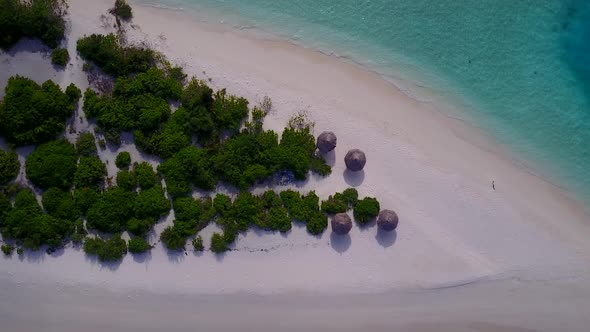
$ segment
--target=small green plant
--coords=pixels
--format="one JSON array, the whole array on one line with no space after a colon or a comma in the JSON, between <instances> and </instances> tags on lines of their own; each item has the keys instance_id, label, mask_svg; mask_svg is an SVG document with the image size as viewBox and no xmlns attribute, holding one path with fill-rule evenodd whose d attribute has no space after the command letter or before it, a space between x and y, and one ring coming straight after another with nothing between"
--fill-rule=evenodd
<instances>
[{"instance_id":1,"label":"small green plant","mask_svg":"<svg viewBox=\"0 0 590 332\"><path fill-rule=\"evenodd\" d=\"M1 251L7 256L11 256L13 252L14 248L13 246L8 244L5 244L1 246Z\"/></svg>"},{"instance_id":2,"label":"small green plant","mask_svg":"<svg viewBox=\"0 0 590 332\"><path fill-rule=\"evenodd\" d=\"M104 240L100 238L87 238L84 243L84 252L89 255L93 255L97 256L100 261L117 261L123 258L123 257L127 252L127 243L119 236L115 236L107 240Z\"/></svg>"},{"instance_id":3,"label":"small green plant","mask_svg":"<svg viewBox=\"0 0 590 332\"><path fill-rule=\"evenodd\" d=\"M113 8L111 8L110 13L121 19L126 20L128 20L132 18L132 9L130 5L124 0L116 0Z\"/></svg>"},{"instance_id":4,"label":"small green plant","mask_svg":"<svg viewBox=\"0 0 590 332\"><path fill-rule=\"evenodd\" d=\"M228 245L224 236L218 233L214 233L212 236L211 241L211 248L210 246L211 251L212 251L217 254L225 252L229 250Z\"/></svg>"},{"instance_id":5,"label":"small green plant","mask_svg":"<svg viewBox=\"0 0 590 332\"><path fill-rule=\"evenodd\" d=\"M67 49L62 48L58 48L52 51L51 58L52 63L59 66L64 67L66 66L70 59L69 53Z\"/></svg>"},{"instance_id":6,"label":"small green plant","mask_svg":"<svg viewBox=\"0 0 590 332\"><path fill-rule=\"evenodd\" d=\"M378 216L380 209L380 205L376 198L366 197L365 199L359 200L354 208L353 213L355 219L359 224L364 225L366 224Z\"/></svg>"},{"instance_id":7,"label":"small green plant","mask_svg":"<svg viewBox=\"0 0 590 332\"><path fill-rule=\"evenodd\" d=\"M120 169L127 169L131 163L131 157L129 152L123 151L118 154L115 161L116 166Z\"/></svg>"},{"instance_id":8,"label":"small green plant","mask_svg":"<svg viewBox=\"0 0 590 332\"><path fill-rule=\"evenodd\" d=\"M20 257L21 256L24 254L24 249L22 247L18 247L20 248L17 248L17 253Z\"/></svg>"},{"instance_id":9,"label":"small green plant","mask_svg":"<svg viewBox=\"0 0 590 332\"><path fill-rule=\"evenodd\" d=\"M132 237L128 242L128 248L130 253L137 254L144 253L153 248L152 247L145 239L144 239L140 237Z\"/></svg>"},{"instance_id":10,"label":"small green plant","mask_svg":"<svg viewBox=\"0 0 590 332\"><path fill-rule=\"evenodd\" d=\"M203 238L199 235L192 240L192 244L194 248L194 250L200 252L204 251Z\"/></svg>"},{"instance_id":11,"label":"small green plant","mask_svg":"<svg viewBox=\"0 0 590 332\"><path fill-rule=\"evenodd\" d=\"M73 83L72 83L66 87L65 94L67 95L71 102L76 102L80 99L81 95L81 90Z\"/></svg>"}]
</instances>

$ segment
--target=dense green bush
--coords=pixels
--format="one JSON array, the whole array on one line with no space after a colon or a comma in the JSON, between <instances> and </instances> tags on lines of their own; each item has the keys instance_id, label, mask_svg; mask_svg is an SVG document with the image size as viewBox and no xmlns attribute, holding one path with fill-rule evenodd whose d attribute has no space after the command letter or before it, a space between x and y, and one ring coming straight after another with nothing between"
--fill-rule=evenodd
<instances>
[{"instance_id":1,"label":"dense green bush","mask_svg":"<svg viewBox=\"0 0 590 332\"><path fill-rule=\"evenodd\" d=\"M0 148L0 186L5 185L12 181L17 177L20 170L20 163L17 154L14 152L6 152Z\"/></svg>"},{"instance_id":2,"label":"dense green bush","mask_svg":"<svg viewBox=\"0 0 590 332\"><path fill-rule=\"evenodd\" d=\"M89 209L86 214L88 227L96 229L103 232L112 233L117 233L125 230L128 220L132 217L134 209L134 203L136 194L117 187L112 187L103 193L100 197Z\"/></svg>"},{"instance_id":3,"label":"dense green bush","mask_svg":"<svg viewBox=\"0 0 590 332\"><path fill-rule=\"evenodd\" d=\"M98 201L101 195L97 188L75 188L73 194L76 207L82 214L86 214L88 210L94 203Z\"/></svg>"},{"instance_id":4,"label":"dense green bush","mask_svg":"<svg viewBox=\"0 0 590 332\"><path fill-rule=\"evenodd\" d=\"M115 0L115 2L114 6L110 11L110 13L121 19L126 20L128 20L132 18L132 11L131 6L127 4L128 3L124 0Z\"/></svg>"},{"instance_id":5,"label":"dense green bush","mask_svg":"<svg viewBox=\"0 0 590 332\"><path fill-rule=\"evenodd\" d=\"M75 174L75 178L74 182L77 187L99 187L103 184L105 176L107 175L107 171L105 165L98 157L94 156L92 157L81 157L78 166L77 170Z\"/></svg>"},{"instance_id":6,"label":"dense green bush","mask_svg":"<svg viewBox=\"0 0 590 332\"><path fill-rule=\"evenodd\" d=\"M199 235L192 240L192 244L195 251L201 252L204 251L204 246L202 237Z\"/></svg>"},{"instance_id":7,"label":"dense green bush","mask_svg":"<svg viewBox=\"0 0 590 332\"><path fill-rule=\"evenodd\" d=\"M151 68L156 62L155 52L147 48L135 46L123 46L118 37L114 34L105 35L94 34L82 38L77 41L77 50L83 59L93 62L106 73L115 76L125 76L134 73L139 73L144 72Z\"/></svg>"},{"instance_id":8,"label":"dense green bush","mask_svg":"<svg viewBox=\"0 0 590 332\"><path fill-rule=\"evenodd\" d=\"M194 234L182 224L176 224L173 226L169 226L161 233L160 238L162 242L169 250L173 250L177 251L180 250L184 250L186 243L186 238Z\"/></svg>"},{"instance_id":9,"label":"dense green bush","mask_svg":"<svg viewBox=\"0 0 590 332\"><path fill-rule=\"evenodd\" d=\"M51 59L52 63L59 66L64 67L66 66L70 59L69 53L67 49L61 48L57 48L52 51L51 55Z\"/></svg>"},{"instance_id":10,"label":"dense green bush","mask_svg":"<svg viewBox=\"0 0 590 332\"><path fill-rule=\"evenodd\" d=\"M157 174L154 170L152 166L147 162L143 162L141 163L135 163L133 171L139 187L143 190L149 189L159 184L160 183L160 179Z\"/></svg>"},{"instance_id":11,"label":"dense green bush","mask_svg":"<svg viewBox=\"0 0 590 332\"><path fill-rule=\"evenodd\" d=\"M156 186L149 189L140 191L135 200L134 207L135 216L139 219L153 219L157 220L167 214L170 210L170 203L164 195L164 192L160 186Z\"/></svg>"},{"instance_id":12,"label":"dense green bush","mask_svg":"<svg viewBox=\"0 0 590 332\"><path fill-rule=\"evenodd\" d=\"M76 147L77 153L81 156L89 157L97 155L97 150L96 145L95 138L93 134L89 132L83 132L85 133L80 133L76 141Z\"/></svg>"},{"instance_id":13,"label":"dense green bush","mask_svg":"<svg viewBox=\"0 0 590 332\"><path fill-rule=\"evenodd\" d=\"M128 168L131 164L131 156L129 152L124 151L119 153L118 154L115 161L116 166L120 169L128 169Z\"/></svg>"},{"instance_id":14,"label":"dense green bush","mask_svg":"<svg viewBox=\"0 0 590 332\"><path fill-rule=\"evenodd\" d=\"M196 200L191 197L182 197L174 199L173 205L175 213L176 220L183 222L197 223L201 220L202 208L202 204L200 200Z\"/></svg>"},{"instance_id":15,"label":"dense green bush","mask_svg":"<svg viewBox=\"0 0 590 332\"><path fill-rule=\"evenodd\" d=\"M99 238L87 238L84 243L84 247L83 248L86 254L98 256L98 259L103 262L108 261L116 261L120 260L124 257L127 252L127 245L126 241L119 236L114 236L106 240Z\"/></svg>"},{"instance_id":16,"label":"dense green bush","mask_svg":"<svg viewBox=\"0 0 590 332\"><path fill-rule=\"evenodd\" d=\"M261 196L261 200L262 198L264 208L267 209L280 207L284 206L280 196L273 190L266 190Z\"/></svg>"},{"instance_id":17,"label":"dense green bush","mask_svg":"<svg viewBox=\"0 0 590 332\"><path fill-rule=\"evenodd\" d=\"M309 233L313 235L318 235L324 232L328 225L328 219L326 215L318 211L314 211L308 215L308 219L306 224L306 228Z\"/></svg>"},{"instance_id":18,"label":"dense green bush","mask_svg":"<svg viewBox=\"0 0 590 332\"><path fill-rule=\"evenodd\" d=\"M51 81L47 81L40 85L30 79L19 76L15 76L8 79L4 98L0 105L0 134L6 137L7 141L18 146L46 142L53 139L65 130L65 119L73 114L74 106L69 97L60 90L59 86Z\"/></svg>"},{"instance_id":19,"label":"dense green bush","mask_svg":"<svg viewBox=\"0 0 590 332\"><path fill-rule=\"evenodd\" d=\"M240 232L245 231L252 225L261 224L263 216L263 202L259 197L247 192L240 192L237 196L229 210L225 214L225 219L229 222L235 223L236 230Z\"/></svg>"},{"instance_id":20,"label":"dense green bush","mask_svg":"<svg viewBox=\"0 0 590 332\"><path fill-rule=\"evenodd\" d=\"M0 192L0 230L4 227L4 223L7 215L12 209L12 205L9 198L8 198L4 193Z\"/></svg>"},{"instance_id":21,"label":"dense green bush","mask_svg":"<svg viewBox=\"0 0 590 332\"><path fill-rule=\"evenodd\" d=\"M24 247L36 250L42 246L47 245L51 251L60 246L72 233L74 229L72 222L44 214L33 193L27 189L19 191L15 199L14 208L7 213L3 221L2 234L4 238L13 239L22 241Z\"/></svg>"},{"instance_id":22,"label":"dense green bush","mask_svg":"<svg viewBox=\"0 0 590 332\"><path fill-rule=\"evenodd\" d=\"M2 31L0 38L0 48L5 50L11 47L24 37L33 38L38 38L48 46L52 48L56 48L64 37L66 25L64 19L66 15L67 5L66 1L60 0L33 0L29 1L11 0L0 0L0 31Z\"/></svg>"},{"instance_id":23,"label":"dense green bush","mask_svg":"<svg viewBox=\"0 0 590 332\"><path fill-rule=\"evenodd\" d=\"M27 176L30 181L37 186L43 189L47 189L53 187L68 189L72 186L77 167L77 161L78 157L75 147L64 139L59 140L43 144L37 147L27 158L25 167Z\"/></svg>"},{"instance_id":24,"label":"dense green bush","mask_svg":"<svg viewBox=\"0 0 590 332\"><path fill-rule=\"evenodd\" d=\"M212 236L211 241L211 245L210 247L211 251L217 254L225 252L229 250L228 244L225 239L224 236L218 233L214 233Z\"/></svg>"},{"instance_id":25,"label":"dense green bush","mask_svg":"<svg viewBox=\"0 0 590 332\"><path fill-rule=\"evenodd\" d=\"M139 254L144 253L153 248L152 247L145 239L144 239L140 237L132 237L128 242L128 251L134 254Z\"/></svg>"},{"instance_id":26,"label":"dense green bush","mask_svg":"<svg viewBox=\"0 0 590 332\"><path fill-rule=\"evenodd\" d=\"M0 247L2 252L7 256L11 256L13 254L14 248L12 245L8 244L4 244Z\"/></svg>"},{"instance_id":27,"label":"dense green bush","mask_svg":"<svg viewBox=\"0 0 590 332\"><path fill-rule=\"evenodd\" d=\"M73 83L72 83L66 87L65 93L68 97L72 103L75 103L80 99L81 95L81 90Z\"/></svg>"},{"instance_id":28,"label":"dense green bush","mask_svg":"<svg viewBox=\"0 0 590 332\"><path fill-rule=\"evenodd\" d=\"M232 208L232 202L230 197L224 194L217 194L214 199L213 202L215 209L219 214L223 216L224 215Z\"/></svg>"},{"instance_id":29,"label":"dense green bush","mask_svg":"<svg viewBox=\"0 0 590 332\"><path fill-rule=\"evenodd\" d=\"M267 229L275 231L286 232L291 230L292 226L291 219L286 208L282 207L274 207L269 209L265 216L264 221L264 225L263 229Z\"/></svg>"},{"instance_id":30,"label":"dense green bush","mask_svg":"<svg viewBox=\"0 0 590 332\"><path fill-rule=\"evenodd\" d=\"M47 190L43 193L42 200L43 207L48 214L56 218L75 221L80 217L80 213L75 203L74 198L71 193L55 187Z\"/></svg>"},{"instance_id":31,"label":"dense green bush","mask_svg":"<svg viewBox=\"0 0 590 332\"><path fill-rule=\"evenodd\" d=\"M331 215L339 213L343 213L347 211L355 206L358 200L358 193L356 189L352 188L348 188L341 193L336 193L332 196L333 195L329 196L327 200L322 201L321 207L322 211L326 213Z\"/></svg>"},{"instance_id":32,"label":"dense green bush","mask_svg":"<svg viewBox=\"0 0 590 332\"><path fill-rule=\"evenodd\" d=\"M367 197L361 200L358 200L354 208L353 213L355 219L359 224L363 225L369 222L378 216L380 209L380 205L377 199L371 197Z\"/></svg>"},{"instance_id":33,"label":"dense green bush","mask_svg":"<svg viewBox=\"0 0 590 332\"><path fill-rule=\"evenodd\" d=\"M117 173L116 182L118 187L122 189L130 191L134 191L137 185L137 180L134 173L127 170L122 170Z\"/></svg>"},{"instance_id":34,"label":"dense green bush","mask_svg":"<svg viewBox=\"0 0 590 332\"><path fill-rule=\"evenodd\" d=\"M83 221L79 218L74 224L74 232L71 237L73 244L78 245L82 244L88 233L84 227Z\"/></svg>"},{"instance_id":35,"label":"dense green bush","mask_svg":"<svg viewBox=\"0 0 590 332\"><path fill-rule=\"evenodd\" d=\"M143 219L131 218L127 223L127 230L132 234L137 236L142 237L149 233L152 227L155 223L155 221L153 218Z\"/></svg>"},{"instance_id":36,"label":"dense green bush","mask_svg":"<svg viewBox=\"0 0 590 332\"><path fill-rule=\"evenodd\" d=\"M115 97L121 97L130 98L134 96L148 95L166 100L178 100L181 96L183 88L181 82L174 77L170 76L166 70L155 67L153 67L145 72L137 74L135 77L119 77L115 83L113 93Z\"/></svg>"},{"instance_id":37,"label":"dense green bush","mask_svg":"<svg viewBox=\"0 0 590 332\"><path fill-rule=\"evenodd\" d=\"M213 189L215 185L215 181L210 171L209 161L204 150L192 146L183 149L158 167L159 172L163 174L166 181L168 193L174 197L183 196L188 194L192 191L191 184L197 187L205 190L209 190Z\"/></svg>"}]
</instances>

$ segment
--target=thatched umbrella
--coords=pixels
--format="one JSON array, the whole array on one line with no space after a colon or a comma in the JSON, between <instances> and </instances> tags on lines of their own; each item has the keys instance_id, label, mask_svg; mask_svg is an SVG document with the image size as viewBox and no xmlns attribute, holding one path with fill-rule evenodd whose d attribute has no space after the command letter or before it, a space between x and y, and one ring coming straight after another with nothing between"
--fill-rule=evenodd
<instances>
[{"instance_id":1,"label":"thatched umbrella","mask_svg":"<svg viewBox=\"0 0 590 332\"><path fill-rule=\"evenodd\" d=\"M349 150L345 157L345 163L348 169L355 172L363 169L366 163L366 158L365 153L358 149L351 149L353 150Z\"/></svg>"},{"instance_id":2,"label":"thatched umbrella","mask_svg":"<svg viewBox=\"0 0 590 332\"><path fill-rule=\"evenodd\" d=\"M327 153L331 151L336 147L337 143L337 138L335 134L333 132L329 131L325 131L320 134L317 139L317 148L323 153Z\"/></svg>"},{"instance_id":3,"label":"thatched umbrella","mask_svg":"<svg viewBox=\"0 0 590 332\"><path fill-rule=\"evenodd\" d=\"M345 213L339 213L334 216L331 222L332 230L333 232L337 234L342 235L348 234L352 227L352 222L350 217Z\"/></svg>"},{"instance_id":4,"label":"thatched umbrella","mask_svg":"<svg viewBox=\"0 0 590 332\"><path fill-rule=\"evenodd\" d=\"M383 210L379 213L377 222L378 226L381 230L387 231L391 231L395 230L397 226L399 221L398 216L394 211L390 210Z\"/></svg>"}]
</instances>

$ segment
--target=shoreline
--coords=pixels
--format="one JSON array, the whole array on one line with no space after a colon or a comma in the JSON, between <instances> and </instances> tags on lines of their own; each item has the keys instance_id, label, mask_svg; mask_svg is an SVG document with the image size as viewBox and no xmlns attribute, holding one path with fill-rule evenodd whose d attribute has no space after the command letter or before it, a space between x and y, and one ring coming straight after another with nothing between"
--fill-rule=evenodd
<instances>
[{"instance_id":1,"label":"shoreline","mask_svg":"<svg viewBox=\"0 0 590 332\"><path fill-rule=\"evenodd\" d=\"M332 178L321 180L311 177L299 190L314 190L322 197L350 186L357 186L361 194L383 197L384 207L397 209L402 217L397 238L390 244L378 244L373 233L354 226L348 248L340 252L333 244L329 233L314 239L297 226L289 236L252 232L238 238L237 249L219 260L208 252L200 257L172 257L158 244L149 258L139 262L128 256L112 270L89 262L83 253L67 248L65 252L42 259L34 265L14 258L3 262L0 274L34 281L39 278L126 288L137 286L144 289L201 293L231 293L243 290L261 294L295 291L307 293L381 292L392 289L420 289L459 284L486 278L509 277L550 279L571 276L587 276L590 248L586 240L588 215L580 203L570 199L568 194L519 167L483 133L459 120L448 117L436 109L440 104L424 103L409 98L377 74L338 58L300 47L286 41L249 39L246 32L219 31L193 21L181 12L135 6L137 30L129 29L131 40L148 40L174 63L186 65L187 74L213 78L211 85L245 97L253 104L268 94L273 100L277 111L266 120L266 127L280 131L290 116L298 110L305 109L316 123L316 134L324 130L334 130L339 138ZM82 35L102 31L100 17L111 1L100 1L90 6L80 0L71 1L72 31L67 42L71 54L75 54L75 40ZM360 183L346 178L342 160L346 148L359 147L367 150L369 161ZM38 81L54 76L64 86L73 81L83 90L87 85L81 61L75 57L64 73L43 70L28 73ZM7 58L12 70L32 68L28 60ZM114 151L100 157L109 161L109 177L114 175ZM33 54L26 56L43 68L49 61ZM295 280L291 271L313 271L303 280ZM252 253L247 250L279 246L273 253ZM135 148L126 143L117 151L130 150L138 158ZM170 217L156 226L157 233L172 221ZM241 281L231 278L237 273L243 273ZM496 181L497 191L491 189L492 179ZM215 227L209 227L204 234L212 233ZM89 127L84 121L77 129Z\"/></svg>"}]
</instances>

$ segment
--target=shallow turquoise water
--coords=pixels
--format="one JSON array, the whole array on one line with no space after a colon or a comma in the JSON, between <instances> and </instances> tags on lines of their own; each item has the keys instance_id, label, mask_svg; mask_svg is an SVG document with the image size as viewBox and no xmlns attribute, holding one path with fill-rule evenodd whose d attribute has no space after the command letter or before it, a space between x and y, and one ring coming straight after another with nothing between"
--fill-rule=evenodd
<instances>
[{"instance_id":1,"label":"shallow turquoise water","mask_svg":"<svg viewBox=\"0 0 590 332\"><path fill-rule=\"evenodd\" d=\"M256 26L298 41L305 45L349 57L384 74L393 73L397 76L427 87L436 92L460 100L470 111L470 117L499 141L534 163L550 178L576 191L586 203L590 203L590 0L375 0L158 0L149 2L204 11L212 21L224 21L240 27Z\"/></svg>"}]
</instances>

